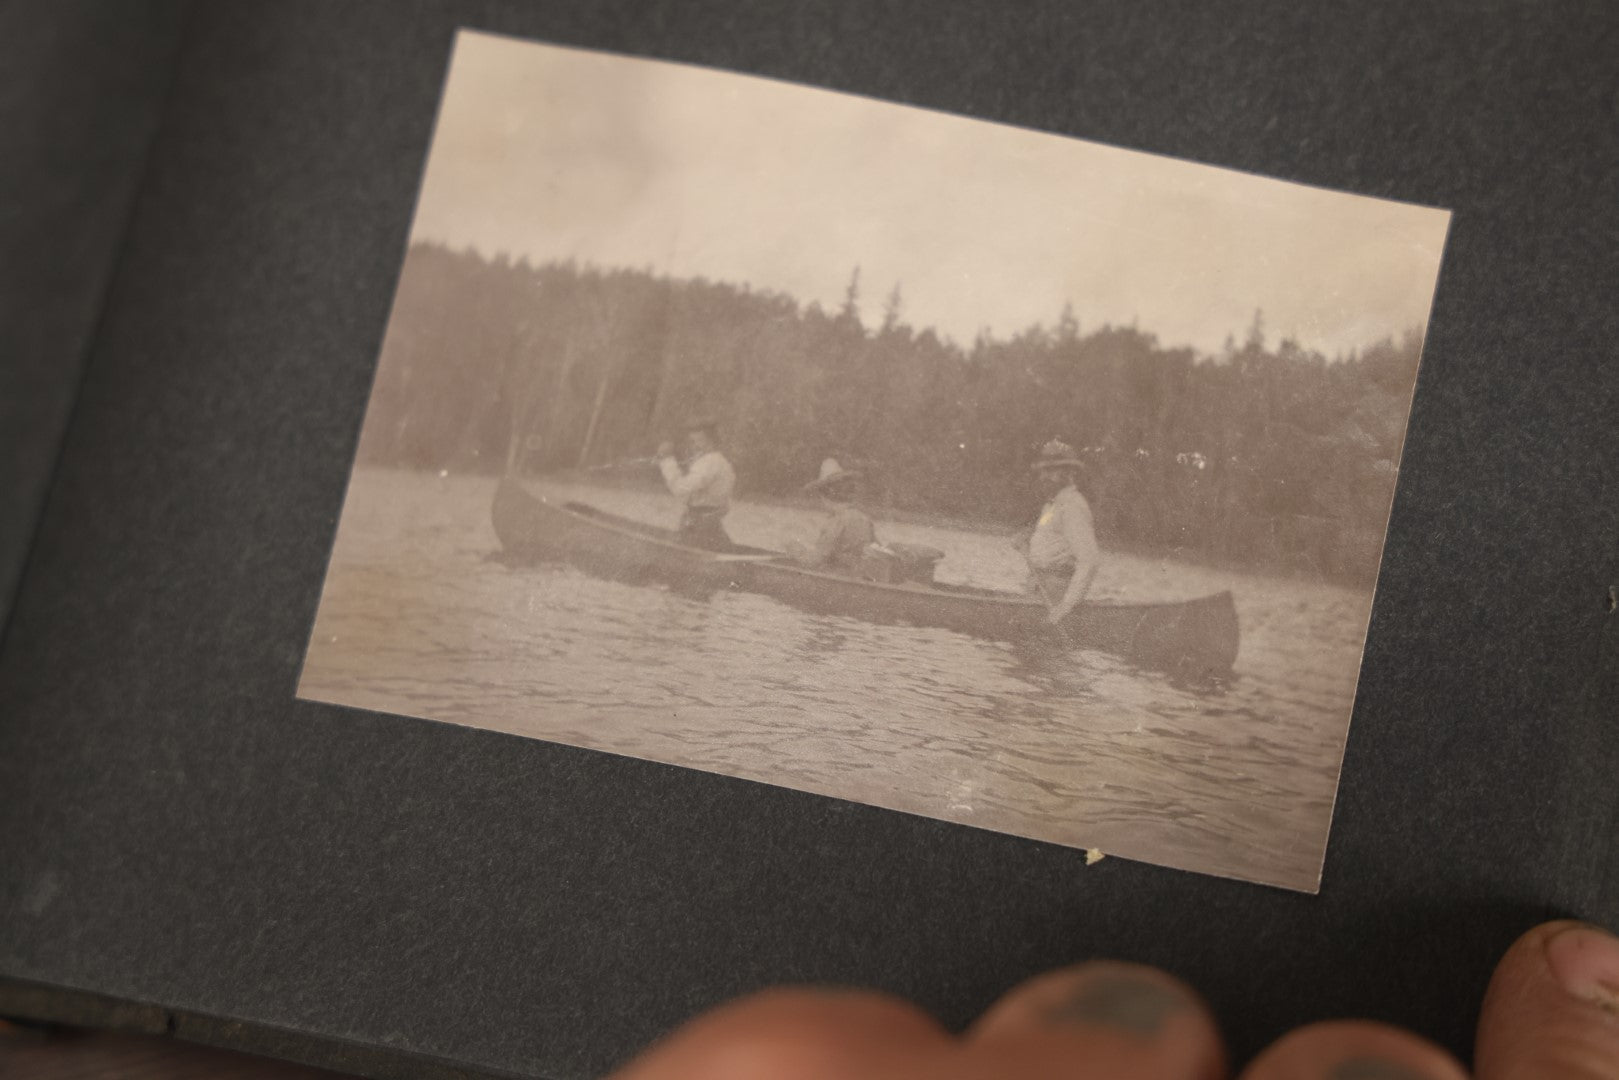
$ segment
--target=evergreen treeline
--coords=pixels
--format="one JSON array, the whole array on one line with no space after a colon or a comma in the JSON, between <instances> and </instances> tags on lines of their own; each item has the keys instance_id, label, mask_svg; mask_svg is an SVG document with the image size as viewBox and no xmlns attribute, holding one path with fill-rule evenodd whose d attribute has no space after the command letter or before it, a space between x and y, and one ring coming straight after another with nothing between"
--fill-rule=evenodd
<instances>
[{"instance_id":1,"label":"evergreen treeline","mask_svg":"<svg viewBox=\"0 0 1619 1080\"><path fill-rule=\"evenodd\" d=\"M1374 572L1420 346L1417 332L1332 361L1285 341L1267 348L1258 314L1244 341L1211 358L1160 346L1151 333L1109 325L1083 332L1072 313L1004 340L984 334L967 349L904 322L899 288L888 295L876 330L862 324L858 271L838 312L730 284L560 263L537 266L419 242L408 253L375 388L361 461L420 469L491 472L589 467L644 455L694 413L714 415L744 491L782 495L796 490L829 454L869 469L878 505L988 522L1025 523L1035 509L1027 467L1038 445L1055 435L1081 448L1094 463L1089 488L1102 543L1366 581Z\"/></svg>"}]
</instances>

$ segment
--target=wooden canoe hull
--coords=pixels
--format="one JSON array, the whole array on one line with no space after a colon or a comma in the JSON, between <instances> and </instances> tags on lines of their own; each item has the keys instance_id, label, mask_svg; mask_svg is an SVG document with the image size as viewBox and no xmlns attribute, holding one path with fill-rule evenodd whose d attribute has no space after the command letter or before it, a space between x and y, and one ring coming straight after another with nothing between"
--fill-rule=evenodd
<instances>
[{"instance_id":1,"label":"wooden canoe hull","mask_svg":"<svg viewBox=\"0 0 1619 1080\"><path fill-rule=\"evenodd\" d=\"M557 504L529 492L514 480L501 480L493 507L493 526L507 554L519 559L566 562L593 573L628 582L657 582L696 590L741 589L742 583L737 573L742 564L722 559L714 553L678 544L675 532L635 522L576 504Z\"/></svg>"},{"instance_id":2,"label":"wooden canoe hull","mask_svg":"<svg viewBox=\"0 0 1619 1080\"><path fill-rule=\"evenodd\" d=\"M849 617L872 623L936 627L994 640L1017 640L1042 633L1047 609L1040 601L1025 595L967 588L869 582L798 566L762 549L740 548L731 556L681 546L673 532L577 504L550 503L509 479L501 481L493 506L494 529L508 555L521 560L562 561L598 575L633 582L657 582L700 592L735 590L763 594L808 612ZM1136 663L1196 678L1223 678L1229 674L1237 656L1239 629L1231 593L1224 592L1186 601L1154 604L1083 603L1062 626L1072 645L1113 653Z\"/></svg>"}]
</instances>

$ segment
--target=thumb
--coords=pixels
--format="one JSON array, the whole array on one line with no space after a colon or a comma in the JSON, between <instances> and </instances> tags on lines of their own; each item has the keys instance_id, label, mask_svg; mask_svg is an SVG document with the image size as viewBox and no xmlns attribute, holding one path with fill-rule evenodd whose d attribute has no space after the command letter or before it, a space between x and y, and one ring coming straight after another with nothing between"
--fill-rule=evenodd
<instances>
[{"instance_id":1,"label":"thumb","mask_svg":"<svg viewBox=\"0 0 1619 1080\"><path fill-rule=\"evenodd\" d=\"M1584 923L1564 921L1544 924L1528 932L1509 949L1496 970L1484 999L1476 1044L1475 1065L1478 1080L1619 1080L1619 938Z\"/></svg>"}]
</instances>

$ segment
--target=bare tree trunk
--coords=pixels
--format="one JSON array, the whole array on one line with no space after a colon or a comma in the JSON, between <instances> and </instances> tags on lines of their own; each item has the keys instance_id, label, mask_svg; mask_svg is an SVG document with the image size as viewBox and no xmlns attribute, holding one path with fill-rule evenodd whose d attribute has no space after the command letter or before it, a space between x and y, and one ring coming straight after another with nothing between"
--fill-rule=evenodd
<instances>
[{"instance_id":1,"label":"bare tree trunk","mask_svg":"<svg viewBox=\"0 0 1619 1080\"><path fill-rule=\"evenodd\" d=\"M587 428L576 465L577 468L584 468L589 459L602 410L609 387L613 379L614 371L609 368L604 371L597 390Z\"/></svg>"},{"instance_id":2,"label":"bare tree trunk","mask_svg":"<svg viewBox=\"0 0 1619 1080\"><path fill-rule=\"evenodd\" d=\"M504 475L511 476L516 473L520 448L526 440L526 425L523 421L525 412L520 394L514 393L510 411L510 423Z\"/></svg>"},{"instance_id":3,"label":"bare tree trunk","mask_svg":"<svg viewBox=\"0 0 1619 1080\"><path fill-rule=\"evenodd\" d=\"M581 351L579 346L577 333L570 333L563 348L563 355L549 403L547 427L547 432L554 446L565 423L565 412L568 402L567 388Z\"/></svg>"},{"instance_id":4,"label":"bare tree trunk","mask_svg":"<svg viewBox=\"0 0 1619 1080\"><path fill-rule=\"evenodd\" d=\"M505 471L507 475L514 475L525 458L531 435L531 429L538 412L539 389L541 382L533 364L534 334L525 326L513 348L509 363L510 410L508 440Z\"/></svg>"},{"instance_id":5,"label":"bare tree trunk","mask_svg":"<svg viewBox=\"0 0 1619 1080\"><path fill-rule=\"evenodd\" d=\"M654 389L643 423L644 435L651 435L661 415L667 380L668 358L669 352L667 338L658 345L658 367Z\"/></svg>"},{"instance_id":6,"label":"bare tree trunk","mask_svg":"<svg viewBox=\"0 0 1619 1080\"><path fill-rule=\"evenodd\" d=\"M562 363L557 377L555 394L551 403L549 433L554 445L563 428L568 401L567 388L575 368L588 357L606 357L610 338L606 307L600 297L593 297L588 301L581 325L576 325L567 336ZM604 371L602 384L598 387L597 412L603 403L610 378L610 371ZM587 433L586 440L581 449L580 463L588 452L591 433ZM593 431L596 421L594 412L590 425Z\"/></svg>"}]
</instances>

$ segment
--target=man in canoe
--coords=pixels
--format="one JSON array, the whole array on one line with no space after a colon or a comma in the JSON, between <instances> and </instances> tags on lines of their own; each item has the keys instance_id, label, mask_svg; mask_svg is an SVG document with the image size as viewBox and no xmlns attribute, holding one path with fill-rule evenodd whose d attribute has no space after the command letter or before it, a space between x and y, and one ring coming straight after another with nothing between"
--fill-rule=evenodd
<instances>
[{"instance_id":1,"label":"man in canoe","mask_svg":"<svg viewBox=\"0 0 1619 1080\"><path fill-rule=\"evenodd\" d=\"M679 529L681 542L690 546L722 552L732 551L733 545L723 526L735 481L735 473L730 463L717 448L717 425L712 419L700 418L688 422L685 430L688 453L684 466L676 459L672 442L664 441L656 452L657 465L670 492L682 500L683 508Z\"/></svg>"},{"instance_id":2,"label":"man in canoe","mask_svg":"<svg viewBox=\"0 0 1619 1080\"><path fill-rule=\"evenodd\" d=\"M822 462L818 478L804 485L804 491L818 495L830 513L813 542L808 545L796 542L789 545L788 552L798 562L805 566L853 576L861 573L867 549L876 542L874 523L856 504L863 490L863 477L860 471L843 469L836 459L828 458Z\"/></svg>"},{"instance_id":3,"label":"man in canoe","mask_svg":"<svg viewBox=\"0 0 1619 1080\"><path fill-rule=\"evenodd\" d=\"M1057 626L1081 603L1089 589L1100 559L1090 506L1076 486L1086 467L1070 446L1054 438L1042 447L1032 467L1047 499L1028 541L1027 556L1034 588L1049 607L1047 622Z\"/></svg>"}]
</instances>

